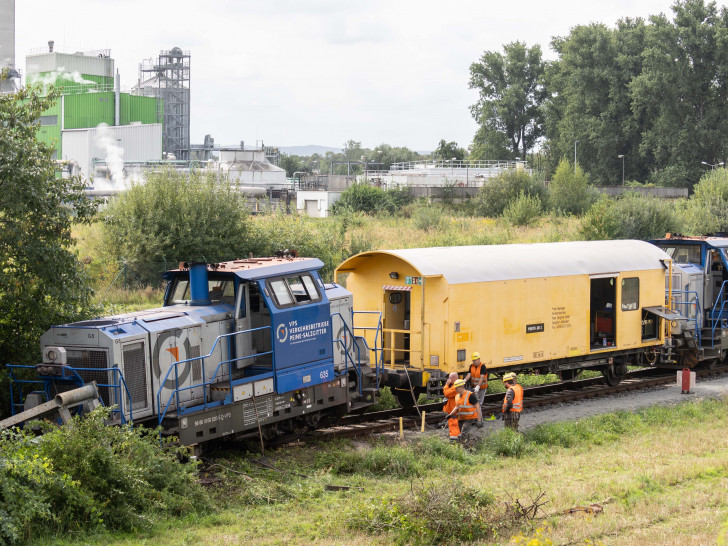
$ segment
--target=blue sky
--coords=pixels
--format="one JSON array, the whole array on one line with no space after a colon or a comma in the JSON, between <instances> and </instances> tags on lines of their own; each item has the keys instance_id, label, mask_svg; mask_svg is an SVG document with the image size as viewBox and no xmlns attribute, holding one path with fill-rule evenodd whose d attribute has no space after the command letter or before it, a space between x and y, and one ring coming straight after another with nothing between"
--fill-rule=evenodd
<instances>
[{"instance_id":1,"label":"blue sky","mask_svg":"<svg viewBox=\"0 0 728 546\"><path fill-rule=\"evenodd\" d=\"M256 142L284 146L315 144L340 148L347 139L360 140L366 148L384 143L431 151L442 138L467 147L476 129L468 108L477 99L474 91L468 89L469 67L485 50L500 50L505 43L517 40L541 45L547 58L554 58L548 44L553 36L566 35L572 26L600 21L611 26L621 17L644 17L661 12L671 15L671 1L657 0L598 2L563 0L508 2L477 1L343 0L194 1L112 0L16 0L16 64L24 70L26 54L54 39L56 52L109 49L121 73L122 87L129 88L137 82L138 63L176 45L191 52L191 137L198 144L208 132L219 143Z\"/></svg>"}]
</instances>

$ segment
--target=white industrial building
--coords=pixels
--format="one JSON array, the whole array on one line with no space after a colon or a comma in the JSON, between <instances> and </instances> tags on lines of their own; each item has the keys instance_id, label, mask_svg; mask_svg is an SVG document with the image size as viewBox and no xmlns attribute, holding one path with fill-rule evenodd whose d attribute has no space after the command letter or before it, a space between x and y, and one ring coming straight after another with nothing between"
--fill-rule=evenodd
<instances>
[{"instance_id":1,"label":"white industrial building","mask_svg":"<svg viewBox=\"0 0 728 546\"><path fill-rule=\"evenodd\" d=\"M151 161L159 161L162 156L162 124L147 124L135 123L130 125L112 126L103 126L92 128L62 130L62 159L77 162L80 175L86 178L106 178L114 167L123 168L125 162L141 163Z\"/></svg>"},{"instance_id":2,"label":"white industrial building","mask_svg":"<svg viewBox=\"0 0 728 546\"><path fill-rule=\"evenodd\" d=\"M287 181L285 169L280 168L269 161L266 156L265 150L249 150L228 148L220 150L218 169L220 173L229 176L230 181L242 186L263 187L269 189L288 189L292 184Z\"/></svg>"}]
</instances>

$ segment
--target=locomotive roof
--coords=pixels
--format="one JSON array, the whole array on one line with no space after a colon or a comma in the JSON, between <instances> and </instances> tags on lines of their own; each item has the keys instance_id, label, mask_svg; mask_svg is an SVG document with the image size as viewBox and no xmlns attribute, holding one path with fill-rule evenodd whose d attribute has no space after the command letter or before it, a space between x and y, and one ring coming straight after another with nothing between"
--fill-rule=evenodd
<instances>
[{"instance_id":1,"label":"locomotive roof","mask_svg":"<svg viewBox=\"0 0 728 546\"><path fill-rule=\"evenodd\" d=\"M352 271L370 257L377 255L390 255L405 261L417 269L422 276L442 276L451 284L532 278L565 276L587 274L591 275L617 273L627 271L665 269L664 260L670 260L669 256L658 247L643 241L629 240L612 241L591 241L524 244L420 248L364 252L346 260L336 271Z\"/></svg>"},{"instance_id":2,"label":"locomotive roof","mask_svg":"<svg viewBox=\"0 0 728 546\"><path fill-rule=\"evenodd\" d=\"M269 257L265 258L254 258L237 260L208 265L209 274L220 273L232 273L244 280L253 280L280 275L321 269L324 265L322 261L315 258L293 257ZM177 269L167 272L162 276L166 279L171 278L175 272L186 271L186 269Z\"/></svg>"},{"instance_id":3,"label":"locomotive roof","mask_svg":"<svg viewBox=\"0 0 728 546\"><path fill-rule=\"evenodd\" d=\"M698 237L682 236L678 235L654 240L650 242L657 244L670 244L693 243L706 243L709 247L718 248L728 248L728 238L719 236L702 236Z\"/></svg>"}]
</instances>

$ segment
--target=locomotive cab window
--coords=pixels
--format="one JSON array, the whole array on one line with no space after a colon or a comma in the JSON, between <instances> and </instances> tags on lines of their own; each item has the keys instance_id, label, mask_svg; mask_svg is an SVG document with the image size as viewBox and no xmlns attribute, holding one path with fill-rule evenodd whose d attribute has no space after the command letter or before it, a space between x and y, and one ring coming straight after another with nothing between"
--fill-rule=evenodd
<instances>
[{"instance_id":1,"label":"locomotive cab window","mask_svg":"<svg viewBox=\"0 0 728 546\"><path fill-rule=\"evenodd\" d=\"M637 310L639 307L639 280L638 276L633 278L628 278L622 279L622 287L621 310L624 311L628 311Z\"/></svg>"},{"instance_id":2,"label":"locomotive cab window","mask_svg":"<svg viewBox=\"0 0 728 546\"><path fill-rule=\"evenodd\" d=\"M312 275L303 273L305 274L300 274L292 275L267 281L267 285L269 289L276 307L280 308L320 301L321 297Z\"/></svg>"}]
</instances>

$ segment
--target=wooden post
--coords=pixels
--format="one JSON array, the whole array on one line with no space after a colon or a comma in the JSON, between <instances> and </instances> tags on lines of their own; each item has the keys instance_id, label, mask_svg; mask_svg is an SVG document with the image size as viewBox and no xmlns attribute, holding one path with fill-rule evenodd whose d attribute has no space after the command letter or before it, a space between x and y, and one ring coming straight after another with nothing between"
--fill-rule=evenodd
<instances>
[{"instance_id":1,"label":"wooden post","mask_svg":"<svg viewBox=\"0 0 728 546\"><path fill-rule=\"evenodd\" d=\"M421 432L424 433L425 429L425 419L426 413L424 410L422 413Z\"/></svg>"},{"instance_id":2,"label":"wooden post","mask_svg":"<svg viewBox=\"0 0 728 546\"><path fill-rule=\"evenodd\" d=\"M404 434L403 429L403 419L401 416L399 419L400 437L401 438L403 438Z\"/></svg>"}]
</instances>

